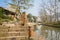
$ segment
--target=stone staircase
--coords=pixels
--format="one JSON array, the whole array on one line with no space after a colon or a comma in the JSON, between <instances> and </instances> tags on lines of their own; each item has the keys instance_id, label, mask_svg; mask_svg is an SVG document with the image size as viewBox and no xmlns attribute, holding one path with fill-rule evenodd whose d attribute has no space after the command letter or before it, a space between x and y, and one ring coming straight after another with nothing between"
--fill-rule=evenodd
<instances>
[{"instance_id":1,"label":"stone staircase","mask_svg":"<svg viewBox=\"0 0 60 40\"><path fill-rule=\"evenodd\" d=\"M28 27L26 26L14 26L12 27L0 26L0 40L30 40L28 39L29 35Z\"/></svg>"}]
</instances>

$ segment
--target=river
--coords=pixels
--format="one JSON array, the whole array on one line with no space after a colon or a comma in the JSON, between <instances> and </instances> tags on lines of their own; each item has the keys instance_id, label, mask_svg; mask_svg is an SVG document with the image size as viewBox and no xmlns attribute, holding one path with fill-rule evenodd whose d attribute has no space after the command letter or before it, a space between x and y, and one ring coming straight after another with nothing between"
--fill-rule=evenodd
<instances>
[{"instance_id":1,"label":"river","mask_svg":"<svg viewBox=\"0 0 60 40\"><path fill-rule=\"evenodd\" d=\"M60 40L60 28L49 27L47 26L38 25L37 28L36 32L35 30L37 36L41 35L48 40Z\"/></svg>"}]
</instances>

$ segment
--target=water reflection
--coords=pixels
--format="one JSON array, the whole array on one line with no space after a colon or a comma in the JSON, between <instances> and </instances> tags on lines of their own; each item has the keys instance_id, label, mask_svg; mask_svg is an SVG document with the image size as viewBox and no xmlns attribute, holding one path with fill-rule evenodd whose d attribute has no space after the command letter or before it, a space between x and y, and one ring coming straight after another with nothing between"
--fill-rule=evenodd
<instances>
[{"instance_id":1,"label":"water reflection","mask_svg":"<svg viewBox=\"0 0 60 40\"><path fill-rule=\"evenodd\" d=\"M41 35L46 38L48 39L46 40L60 40L60 28L56 28L44 26L37 26L38 28L38 30L40 34L38 35Z\"/></svg>"}]
</instances>

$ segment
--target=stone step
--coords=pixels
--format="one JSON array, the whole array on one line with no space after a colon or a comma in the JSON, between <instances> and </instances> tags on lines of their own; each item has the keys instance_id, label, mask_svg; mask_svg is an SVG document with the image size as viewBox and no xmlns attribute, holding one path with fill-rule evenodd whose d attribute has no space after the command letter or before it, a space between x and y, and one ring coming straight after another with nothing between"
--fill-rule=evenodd
<instances>
[{"instance_id":1,"label":"stone step","mask_svg":"<svg viewBox=\"0 0 60 40\"><path fill-rule=\"evenodd\" d=\"M16 40L28 40L28 37L29 33L28 35L29 30L28 32L28 27L24 27L23 25L23 27L19 26L15 27L17 26L13 27L0 27L1 28L0 31L0 40L13 40L11 39L16 38Z\"/></svg>"},{"instance_id":2,"label":"stone step","mask_svg":"<svg viewBox=\"0 0 60 40\"><path fill-rule=\"evenodd\" d=\"M17 37L22 38L28 38L28 36L8 36L6 37L0 37L0 39L9 38L19 38Z\"/></svg>"},{"instance_id":3,"label":"stone step","mask_svg":"<svg viewBox=\"0 0 60 40\"><path fill-rule=\"evenodd\" d=\"M23 30L25 29L19 30L14 30L16 29L12 30L8 30L4 29L6 30L0 30L0 32L28 32L28 30Z\"/></svg>"},{"instance_id":4,"label":"stone step","mask_svg":"<svg viewBox=\"0 0 60 40\"><path fill-rule=\"evenodd\" d=\"M20 36L18 35L23 36L28 36L28 32L1 32L0 35L0 37L7 36Z\"/></svg>"}]
</instances>

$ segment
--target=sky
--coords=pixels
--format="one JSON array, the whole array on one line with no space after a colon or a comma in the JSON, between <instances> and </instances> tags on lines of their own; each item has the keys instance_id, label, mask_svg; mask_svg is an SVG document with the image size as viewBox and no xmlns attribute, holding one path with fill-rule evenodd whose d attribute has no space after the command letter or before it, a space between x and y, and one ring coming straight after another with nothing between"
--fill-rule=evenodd
<instances>
[{"instance_id":1,"label":"sky","mask_svg":"<svg viewBox=\"0 0 60 40\"><path fill-rule=\"evenodd\" d=\"M27 14L30 13L35 16L38 16L40 3L41 3L41 0L34 0L33 4L33 8L32 6L31 8L27 10ZM8 5L6 1L8 0L0 0L0 7L8 8L7 7ZM9 4L11 1L8 1Z\"/></svg>"},{"instance_id":2,"label":"sky","mask_svg":"<svg viewBox=\"0 0 60 40\"><path fill-rule=\"evenodd\" d=\"M34 2L34 6L28 10L28 13L31 13L33 15L38 16L39 11L40 1L41 0L35 0Z\"/></svg>"}]
</instances>

